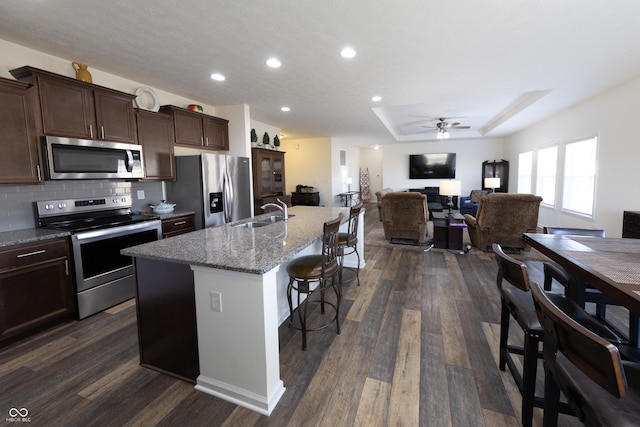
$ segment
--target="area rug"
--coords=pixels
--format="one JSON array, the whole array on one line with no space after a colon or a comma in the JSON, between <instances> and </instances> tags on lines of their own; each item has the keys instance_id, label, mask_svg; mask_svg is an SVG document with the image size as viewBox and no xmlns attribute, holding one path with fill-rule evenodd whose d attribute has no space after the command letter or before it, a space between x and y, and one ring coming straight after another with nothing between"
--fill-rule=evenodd
<instances>
[{"instance_id":1,"label":"area rug","mask_svg":"<svg viewBox=\"0 0 640 427\"><path fill-rule=\"evenodd\" d=\"M364 243L368 246L392 248L397 248L405 250L425 252L426 251L442 252L446 251L463 252L459 250L432 248L429 242L433 236L433 222L429 221L427 225L427 243L421 245L404 242L392 243L385 239L382 223L378 221L374 226L369 229L365 229L365 236ZM507 252L512 256L518 259L522 259L528 261L548 261L548 258L533 248L527 252ZM463 229L463 249L471 245L471 241L467 229ZM481 254L486 253L472 246L469 254Z\"/></svg>"}]
</instances>

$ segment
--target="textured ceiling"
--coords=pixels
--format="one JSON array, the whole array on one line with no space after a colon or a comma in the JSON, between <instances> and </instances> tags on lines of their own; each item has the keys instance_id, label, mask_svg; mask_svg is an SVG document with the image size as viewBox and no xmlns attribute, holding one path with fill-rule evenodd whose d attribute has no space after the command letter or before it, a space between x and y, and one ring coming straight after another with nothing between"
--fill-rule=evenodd
<instances>
[{"instance_id":1,"label":"textured ceiling","mask_svg":"<svg viewBox=\"0 0 640 427\"><path fill-rule=\"evenodd\" d=\"M603 91L640 76L640 2L636 0L617 1L591 0L466 0L448 1L416 0L291 0L265 1L233 0L156 0L152 1L110 0L1 0L0 5L0 38L87 65L212 105L250 104L251 118L280 128L288 137L354 136L392 141L432 140L436 134L423 126L437 117L450 117L471 129L452 132L452 137L501 137ZM338 54L346 44L358 50L355 58L346 61ZM278 69L269 69L264 62L274 55L284 64ZM213 82L208 76L217 70L228 77L224 83ZM384 98L377 104L370 100L374 94ZM288 114L279 110L284 104L292 108Z\"/></svg>"}]
</instances>

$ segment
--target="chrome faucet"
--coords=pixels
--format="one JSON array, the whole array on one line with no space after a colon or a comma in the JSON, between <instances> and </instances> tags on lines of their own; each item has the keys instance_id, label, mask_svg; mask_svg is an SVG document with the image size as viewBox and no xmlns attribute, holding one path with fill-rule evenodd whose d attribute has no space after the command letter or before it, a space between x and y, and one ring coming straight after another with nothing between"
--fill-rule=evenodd
<instances>
[{"instance_id":1,"label":"chrome faucet","mask_svg":"<svg viewBox=\"0 0 640 427\"><path fill-rule=\"evenodd\" d=\"M261 206L261 210L262 208L263 210L268 207L274 207L280 209L283 213L283 218L286 222L288 219L288 215L287 204L279 199L276 200L281 204L272 203L268 203L264 205Z\"/></svg>"}]
</instances>

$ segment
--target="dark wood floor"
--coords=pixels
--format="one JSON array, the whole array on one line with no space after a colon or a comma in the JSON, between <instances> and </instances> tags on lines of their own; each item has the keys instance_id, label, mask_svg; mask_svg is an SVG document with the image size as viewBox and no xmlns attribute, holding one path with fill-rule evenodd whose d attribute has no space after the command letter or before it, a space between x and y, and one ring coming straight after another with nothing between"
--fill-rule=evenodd
<instances>
[{"instance_id":1,"label":"dark wood floor","mask_svg":"<svg viewBox=\"0 0 640 427\"><path fill-rule=\"evenodd\" d=\"M300 333L283 326L280 330L281 354L281 375L287 391L269 418L194 390L193 385L139 366L135 306L132 300L80 322L68 322L0 350L0 423L7 415L9 408L28 408L31 425L98 426L153 425L216 426L482 426L519 425L520 396L510 376L497 369L497 338L499 331L499 299L495 284L496 266L492 255L474 251L466 255L453 251L433 250L426 252L406 248L365 247L366 268L361 271L361 287L353 282L345 285L342 309L342 333L338 335L330 328L309 334L308 351L300 351ZM372 206L365 216L365 232L379 225L376 208ZM562 416L561 425L579 425L574 418ZM542 272L533 262L530 273L536 279ZM541 425L541 411L536 409L535 425Z\"/></svg>"}]
</instances>

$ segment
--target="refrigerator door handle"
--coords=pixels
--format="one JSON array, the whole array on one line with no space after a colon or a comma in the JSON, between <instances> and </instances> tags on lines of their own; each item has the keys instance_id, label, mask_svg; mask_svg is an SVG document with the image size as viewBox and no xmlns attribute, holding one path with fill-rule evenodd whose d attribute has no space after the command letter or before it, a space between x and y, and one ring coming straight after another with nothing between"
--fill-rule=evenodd
<instances>
[{"instance_id":1,"label":"refrigerator door handle","mask_svg":"<svg viewBox=\"0 0 640 427\"><path fill-rule=\"evenodd\" d=\"M223 180L223 197L224 201L223 205L224 207L224 211L225 223L231 222L232 218L233 200L233 189L231 184L231 180L229 174L228 168L226 168L224 173Z\"/></svg>"}]
</instances>

